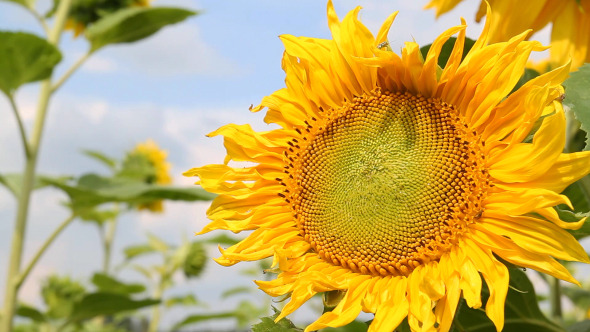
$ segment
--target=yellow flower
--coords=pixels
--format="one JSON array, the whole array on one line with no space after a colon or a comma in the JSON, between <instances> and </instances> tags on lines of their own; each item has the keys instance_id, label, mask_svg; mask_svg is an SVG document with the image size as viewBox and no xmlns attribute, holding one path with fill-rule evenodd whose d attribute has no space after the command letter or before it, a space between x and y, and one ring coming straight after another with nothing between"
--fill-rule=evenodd
<instances>
[{"instance_id":1,"label":"yellow flower","mask_svg":"<svg viewBox=\"0 0 590 332\"><path fill-rule=\"evenodd\" d=\"M170 175L170 169L171 165L166 161L167 155L166 151L160 149L156 143L151 140L147 140L146 142L137 144L133 151L130 152L129 156L136 156L140 155L145 157L149 162L153 168L153 173L146 182L164 185L165 184L169 184L173 181ZM163 209L163 204L162 200L157 200L155 201L138 205L138 209L147 209L153 212L161 212Z\"/></svg>"},{"instance_id":2,"label":"yellow flower","mask_svg":"<svg viewBox=\"0 0 590 332\"><path fill-rule=\"evenodd\" d=\"M214 164L188 170L186 176L199 176L202 188L218 194L207 213L212 222L202 230L252 231L244 241L221 251L220 264L229 266L239 262L274 257L274 266L280 272L274 281L256 281L261 289L272 296L291 296L277 320L290 314L317 293L338 290L346 292L339 304L307 327L306 331L345 325L355 319L361 310L376 314L369 331L393 331L406 316L413 330L449 330L461 293L470 307L481 308L482 275L491 291L484 309L499 331L504 323L504 303L508 288L508 268L495 257L572 282L578 283L556 259L589 262L588 257L577 241L565 230L580 227L583 222L569 223L560 220L553 206L571 202L558 192L590 171L590 152L563 154L565 120L560 98L564 90L559 84L569 75L567 65L532 80L508 97L523 71L530 53L544 49L539 42L526 41L526 32L502 43L488 44L491 14L481 36L462 62L466 24L453 27L437 37L424 60L416 42L406 42L400 56L388 50L386 37L397 12L387 19L375 37L357 19L359 7L340 21L329 1L328 20L333 40L283 35L286 87L263 99L254 112L267 107L265 121L280 128L255 133L249 125L227 124L209 135L222 135L228 153L224 164ZM444 70L436 65L443 44L452 34L459 38ZM538 121L543 121L531 142L526 140Z\"/></svg>"},{"instance_id":3,"label":"yellow flower","mask_svg":"<svg viewBox=\"0 0 590 332\"><path fill-rule=\"evenodd\" d=\"M552 22L550 61L553 68L566 64L571 58L572 62L571 70L575 70L586 62L590 62L590 39L588 35L590 28L590 0L543 0L527 1L499 0L488 0L492 9L489 15L493 15L492 23L490 29L490 42L506 41L513 36L530 29L537 32ZM437 17L453 9L461 0L432 0L425 8L435 8ZM476 16L477 22L486 14L486 8L485 1L481 0L480 8Z\"/></svg>"}]
</instances>

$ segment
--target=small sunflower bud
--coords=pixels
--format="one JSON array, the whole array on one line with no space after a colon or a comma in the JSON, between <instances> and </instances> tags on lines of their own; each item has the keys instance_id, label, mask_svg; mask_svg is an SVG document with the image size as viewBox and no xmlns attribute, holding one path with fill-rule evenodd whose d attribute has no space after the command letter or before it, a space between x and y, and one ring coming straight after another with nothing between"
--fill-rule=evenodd
<instances>
[{"instance_id":1,"label":"small sunflower bud","mask_svg":"<svg viewBox=\"0 0 590 332\"><path fill-rule=\"evenodd\" d=\"M187 277L198 277L202 272L205 266L207 259L208 258L204 247L200 242L193 242L184 262L183 268L184 272Z\"/></svg>"}]
</instances>

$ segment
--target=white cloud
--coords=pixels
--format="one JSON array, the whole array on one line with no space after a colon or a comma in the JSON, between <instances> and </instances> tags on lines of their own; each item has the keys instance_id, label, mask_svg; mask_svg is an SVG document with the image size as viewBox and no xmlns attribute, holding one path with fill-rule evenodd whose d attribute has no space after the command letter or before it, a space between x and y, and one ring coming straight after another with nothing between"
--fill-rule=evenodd
<instances>
[{"instance_id":1,"label":"white cloud","mask_svg":"<svg viewBox=\"0 0 590 332\"><path fill-rule=\"evenodd\" d=\"M101 72L106 73L115 71L119 69L119 67L116 62L109 58L103 56L99 55L94 55L82 66L81 70L89 72Z\"/></svg>"},{"instance_id":2,"label":"white cloud","mask_svg":"<svg viewBox=\"0 0 590 332\"><path fill-rule=\"evenodd\" d=\"M147 75L202 75L210 77L222 77L240 74L240 69L232 60L221 54L211 46L201 37L198 27L189 22L163 29L154 36L131 46L127 45L116 45L104 52L118 63L118 67L143 73Z\"/></svg>"}]
</instances>

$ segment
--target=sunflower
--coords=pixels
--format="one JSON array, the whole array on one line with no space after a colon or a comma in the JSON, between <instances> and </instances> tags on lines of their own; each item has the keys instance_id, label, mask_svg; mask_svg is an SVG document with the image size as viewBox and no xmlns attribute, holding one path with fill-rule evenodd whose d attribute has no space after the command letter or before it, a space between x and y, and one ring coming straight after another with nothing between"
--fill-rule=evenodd
<instances>
[{"instance_id":1,"label":"sunflower","mask_svg":"<svg viewBox=\"0 0 590 332\"><path fill-rule=\"evenodd\" d=\"M568 185L590 172L590 152L563 154L565 124L560 83L568 76L568 65L531 80L511 95L531 52L545 49L539 42L527 41L525 32L505 42L489 44L489 32L494 16L489 15L483 33L462 61L466 22L446 31L434 41L424 60L416 42L407 42L399 55L389 49L386 38L397 12L386 20L375 38L357 18L360 7L350 12L341 22L328 1L328 21L333 39L329 40L281 35L286 50L281 64L286 74L286 87L266 97L252 111L268 110L264 121L279 128L257 133L248 125L228 124L208 135L223 135L227 156L224 164L214 164L188 170L185 175L198 177L201 187L218 195L207 212L212 221L201 233L222 229L235 232L252 231L242 242L222 250L217 262L226 266L273 256L277 278L271 281L256 281L260 288L272 296L290 296L277 320L290 314L318 292L340 291L345 293L337 306L307 327L305 331L341 326L354 320L361 310L375 314L369 331L392 331L407 317L412 330L449 330L461 293L470 307L481 308L482 275L491 292L484 309L499 331L504 323L504 305L510 275L503 261L578 283L556 259L590 262L580 244L565 230L580 227L583 221L568 223L560 220L553 206L571 202L559 193ZM445 69L436 65L442 45L454 34L458 37Z\"/></svg>"},{"instance_id":2,"label":"sunflower","mask_svg":"<svg viewBox=\"0 0 590 332\"><path fill-rule=\"evenodd\" d=\"M563 65L572 59L571 69L575 70L586 62L590 62L590 34L590 0L541 0L517 2L510 0L488 0L493 11L489 15L494 15L493 22L490 29L490 42L506 41L511 37L531 28L534 33L542 29L552 22L550 61L552 68ZM437 17L453 9L461 0L431 0L426 8L435 8ZM486 6L485 1L481 1L476 17L478 23L486 14ZM523 15L517 13L527 13Z\"/></svg>"},{"instance_id":3,"label":"sunflower","mask_svg":"<svg viewBox=\"0 0 590 332\"><path fill-rule=\"evenodd\" d=\"M150 139L145 142L137 144L135 148L129 153L125 161L123 173L131 174L140 176L142 181L147 183L164 185L172 183L172 179L169 173L171 165L166 161L167 155L166 151L160 149L156 143ZM138 205L138 210L147 209L153 212L160 212L164 209L162 200L156 200L151 202Z\"/></svg>"}]
</instances>

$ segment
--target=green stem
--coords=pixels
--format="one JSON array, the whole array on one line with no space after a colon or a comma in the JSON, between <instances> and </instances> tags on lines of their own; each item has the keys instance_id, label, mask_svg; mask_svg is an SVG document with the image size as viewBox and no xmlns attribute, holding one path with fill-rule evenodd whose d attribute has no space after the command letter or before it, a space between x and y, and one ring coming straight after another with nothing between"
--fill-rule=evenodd
<instances>
[{"instance_id":1,"label":"green stem","mask_svg":"<svg viewBox=\"0 0 590 332\"><path fill-rule=\"evenodd\" d=\"M87 52L87 53L77 60L77 62L64 73L56 82L52 87L51 90L52 93L59 89L63 84L80 66L89 58L92 53L91 52Z\"/></svg>"},{"instance_id":2,"label":"green stem","mask_svg":"<svg viewBox=\"0 0 590 332\"><path fill-rule=\"evenodd\" d=\"M24 270L19 276L16 282L17 287L20 287L24 282L32 269L47 249L53 242L62 231L76 218L76 214L72 214L60 224L46 240L40 248Z\"/></svg>"},{"instance_id":3,"label":"green stem","mask_svg":"<svg viewBox=\"0 0 590 332\"><path fill-rule=\"evenodd\" d=\"M35 17L42 27L46 35L49 35L50 32L49 27L48 27L44 17L33 8L30 9L30 10L33 16Z\"/></svg>"},{"instance_id":4,"label":"green stem","mask_svg":"<svg viewBox=\"0 0 590 332\"><path fill-rule=\"evenodd\" d=\"M42 82L35 124L29 146L31 152L27 157L26 163L23 175L21 194L19 198L14 231L12 237L12 241L9 266L7 274L4 306L0 331L5 332L12 331L12 323L16 307L17 295L19 288L19 278L25 235L26 225L30 198L35 178L37 158L51 92L51 76ZM48 37L48 42L54 45L58 45L59 41L69 10L72 0L61 0L56 15L55 24Z\"/></svg>"},{"instance_id":5,"label":"green stem","mask_svg":"<svg viewBox=\"0 0 590 332\"><path fill-rule=\"evenodd\" d=\"M109 275L112 245L117 225L117 218L115 218L108 223L107 228L108 228L103 240L104 248L103 273Z\"/></svg>"},{"instance_id":6,"label":"green stem","mask_svg":"<svg viewBox=\"0 0 590 332\"><path fill-rule=\"evenodd\" d=\"M560 324L562 323L562 312L561 297L562 293L561 291L560 280L551 276L550 292L551 308L551 315L554 320Z\"/></svg>"},{"instance_id":7,"label":"green stem","mask_svg":"<svg viewBox=\"0 0 590 332\"><path fill-rule=\"evenodd\" d=\"M30 159L31 153L25 129L17 106L13 96L8 94L8 98L10 102L11 106L16 118L20 134L23 145L24 150L26 159Z\"/></svg>"},{"instance_id":8,"label":"green stem","mask_svg":"<svg viewBox=\"0 0 590 332\"><path fill-rule=\"evenodd\" d=\"M148 328L148 332L157 332L159 324L161 313L160 309L160 305L155 305L152 311L152 313L150 323ZM153 295L153 298L158 300L162 297L164 289L164 281L166 277L162 276L158 285L158 286Z\"/></svg>"}]
</instances>

